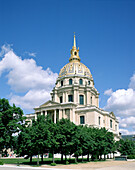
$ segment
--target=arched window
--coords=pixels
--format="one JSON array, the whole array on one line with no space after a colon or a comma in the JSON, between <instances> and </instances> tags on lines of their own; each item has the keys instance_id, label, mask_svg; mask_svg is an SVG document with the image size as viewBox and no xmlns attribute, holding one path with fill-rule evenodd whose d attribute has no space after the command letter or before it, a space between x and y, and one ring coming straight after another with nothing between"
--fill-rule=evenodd
<instances>
[{"instance_id":1,"label":"arched window","mask_svg":"<svg viewBox=\"0 0 135 170\"><path fill-rule=\"evenodd\" d=\"M80 86L81 85L83 85L83 80L81 78L79 81Z\"/></svg>"},{"instance_id":2,"label":"arched window","mask_svg":"<svg viewBox=\"0 0 135 170\"><path fill-rule=\"evenodd\" d=\"M110 128L112 128L112 120L110 120Z\"/></svg>"},{"instance_id":3,"label":"arched window","mask_svg":"<svg viewBox=\"0 0 135 170\"><path fill-rule=\"evenodd\" d=\"M84 116L80 116L80 124L85 124L85 117Z\"/></svg>"},{"instance_id":4,"label":"arched window","mask_svg":"<svg viewBox=\"0 0 135 170\"><path fill-rule=\"evenodd\" d=\"M61 95L60 99L60 103L63 103L63 97Z\"/></svg>"},{"instance_id":5,"label":"arched window","mask_svg":"<svg viewBox=\"0 0 135 170\"><path fill-rule=\"evenodd\" d=\"M92 95L91 97L91 106L92 104Z\"/></svg>"},{"instance_id":6,"label":"arched window","mask_svg":"<svg viewBox=\"0 0 135 170\"><path fill-rule=\"evenodd\" d=\"M61 82L61 86L63 86L63 79Z\"/></svg>"},{"instance_id":7,"label":"arched window","mask_svg":"<svg viewBox=\"0 0 135 170\"><path fill-rule=\"evenodd\" d=\"M73 102L73 95L68 95L68 102Z\"/></svg>"},{"instance_id":8,"label":"arched window","mask_svg":"<svg viewBox=\"0 0 135 170\"><path fill-rule=\"evenodd\" d=\"M72 79L69 79L69 85L72 85Z\"/></svg>"},{"instance_id":9,"label":"arched window","mask_svg":"<svg viewBox=\"0 0 135 170\"><path fill-rule=\"evenodd\" d=\"M101 118L99 116L98 120L99 122L99 126L100 124L100 120Z\"/></svg>"},{"instance_id":10,"label":"arched window","mask_svg":"<svg viewBox=\"0 0 135 170\"><path fill-rule=\"evenodd\" d=\"M79 100L80 102L79 101L80 105L84 105L84 96L82 95L79 96Z\"/></svg>"},{"instance_id":11,"label":"arched window","mask_svg":"<svg viewBox=\"0 0 135 170\"><path fill-rule=\"evenodd\" d=\"M90 85L90 81L88 81L88 85Z\"/></svg>"},{"instance_id":12,"label":"arched window","mask_svg":"<svg viewBox=\"0 0 135 170\"><path fill-rule=\"evenodd\" d=\"M77 55L77 52L75 50L74 55Z\"/></svg>"},{"instance_id":13,"label":"arched window","mask_svg":"<svg viewBox=\"0 0 135 170\"><path fill-rule=\"evenodd\" d=\"M115 131L117 131L117 125L115 125Z\"/></svg>"}]
</instances>

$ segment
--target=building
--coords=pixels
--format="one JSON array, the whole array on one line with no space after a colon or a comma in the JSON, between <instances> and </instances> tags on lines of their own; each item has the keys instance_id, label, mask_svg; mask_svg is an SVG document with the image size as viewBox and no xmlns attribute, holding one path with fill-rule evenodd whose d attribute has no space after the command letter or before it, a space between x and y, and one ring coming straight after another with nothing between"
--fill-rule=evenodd
<instances>
[{"instance_id":1,"label":"building","mask_svg":"<svg viewBox=\"0 0 135 170\"><path fill-rule=\"evenodd\" d=\"M79 51L79 47L77 50L75 35L74 36L74 42L73 46L71 50L71 55L69 59L69 63L68 63L61 69L54 88L53 89L51 93L51 100L48 101L36 108L34 108L35 112L36 113L27 115L27 118L31 120L33 118L37 119L38 114L39 115L49 115L55 123L62 118L66 118L68 119L77 125L86 125L99 128L104 127L109 131L113 132L115 139L115 140L119 140L119 123L115 116L113 112L110 113L100 108L99 107L99 93L95 87L94 86L94 81L90 71L89 68L80 62Z\"/></svg>"}]
</instances>

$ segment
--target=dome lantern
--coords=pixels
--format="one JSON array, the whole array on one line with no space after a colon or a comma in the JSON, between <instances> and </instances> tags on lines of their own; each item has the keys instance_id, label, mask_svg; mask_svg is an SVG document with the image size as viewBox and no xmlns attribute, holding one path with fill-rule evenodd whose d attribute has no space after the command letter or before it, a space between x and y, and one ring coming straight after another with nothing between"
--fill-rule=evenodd
<instances>
[{"instance_id":1,"label":"dome lantern","mask_svg":"<svg viewBox=\"0 0 135 170\"><path fill-rule=\"evenodd\" d=\"M75 33L74 35L74 41L73 46L71 50L71 57L69 58L69 62L75 61L79 61L80 63L79 50L79 46L77 50L76 46L76 42Z\"/></svg>"}]
</instances>

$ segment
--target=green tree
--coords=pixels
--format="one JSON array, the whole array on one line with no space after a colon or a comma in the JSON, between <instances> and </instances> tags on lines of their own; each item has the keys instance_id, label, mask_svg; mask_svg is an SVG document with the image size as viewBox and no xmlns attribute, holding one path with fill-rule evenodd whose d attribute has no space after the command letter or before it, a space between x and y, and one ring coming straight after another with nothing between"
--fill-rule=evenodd
<instances>
[{"instance_id":1,"label":"green tree","mask_svg":"<svg viewBox=\"0 0 135 170\"><path fill-rule=\"evenodd\" d=\"M121 140L117 142L118 146L118 149L117 149L121 154L122 155L135 155L135 142L131 140L125 139L127 140L119 139Z\"/></svg>"},{"instance_id":2,"label":"green tree","mask_svg":"<svg viewBox=\"0 0 135 170\"><path fill-rule=\"evenodd\" d=\"M18 107L16 107L13 103L13 106L10 105L8 101L9 100L2 98L4 99L0 99L0 149L2 152L5 147L6 151L7 151L8 148L12 148L12 146L14 141L13 136L20 131L23 125L25 118L23 115L23 111Z\"/></svg>"},{"instance_id":3,"label":"green tree","mask_svg":"<svg viewBox=\"0 0 135 170\"><path fill-rule=\"evenodd\" d=\"M61 120L57 122L57 139L56 139L58 143L58 152L61 153L61 160L63 163L63 155L65 155L65 163L66 161L66 156L72 154L73 147L73 143L74 144L72 139L76 132L75 129L76 129L76 125L68 119L61 119Z\"/></svg>"},{"instance_id":4,"label":"green tree","mask_svg":"<svg viewBox=\"0 0 135 170\"><path fill-rule=\"evenodd\" d=\"M32 162L32 156L34 155L38 155L37 163L39 166L39 154L41 154L41 160L43 163L43 155L46 151L47 149L51 148L51 132L50 127L51 121L50 123L46 116L38 116L37 119L32 121L32 125L26 126L24 127L18 137L18 154L19 152L22 156L27 155L31 156L30 157L30 162Z\"/></svg>"}]
</instances>

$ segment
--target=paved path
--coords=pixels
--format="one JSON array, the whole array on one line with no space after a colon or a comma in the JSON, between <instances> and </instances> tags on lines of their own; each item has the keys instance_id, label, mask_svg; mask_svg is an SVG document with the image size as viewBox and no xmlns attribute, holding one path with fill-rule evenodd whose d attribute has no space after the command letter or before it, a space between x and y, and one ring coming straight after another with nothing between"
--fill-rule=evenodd
<instances>
[{"instance_id":1,"label":"paved path","mask_svg":"<svg viewBox=\"0 0 135 170\"><path fill-rule=\"evenodd\" d=\"M1 166L0 164L0 170L58 170L58 168L50 168L36 167L25 167L21 166L23 167L19 166L20 167L16 166L12 166L6 165ZM68 169L60 169L63 170L70 170Z\"/></svg>"},{"instance_id":2,"label":"paved path","mask_svg":"<svg viewBox=\"0 0 135 170\"><path fill-rule=\"evenodd\" d=\"M109 167L99 168L95 170L135 170L135 162L132 162L128 164L123 164L115 166Z\"/></svg>"},{"instance_id":3,"label":"paved path","mask_svg":"<svg viewBox=\"0 0 135 170\"><path fill-rule=\"evenodd\" d=\"M33 170L31 169L36 170L72 170L70 169L74 170L72 169L77 170L135 170L135 161L131 162L123 162L122 164L122 162L118 164L118 163L117 161L117 165L114 161L113 164L109 165L109 166L103 163L102 166L97 166L97 165L96 163L96 167L89 165L91 164L86 164L88 165L84 167L83 164L77 164L79 165L73 168L73 166L67 167L69 166L61 167L57 167L59 166L53 167L49 167L51 168L45 167L30 167L24 166L26 167L22 166L18 167L16 166L6 165L0 166L0 170Z\"/></svg>"}]
</instances>

